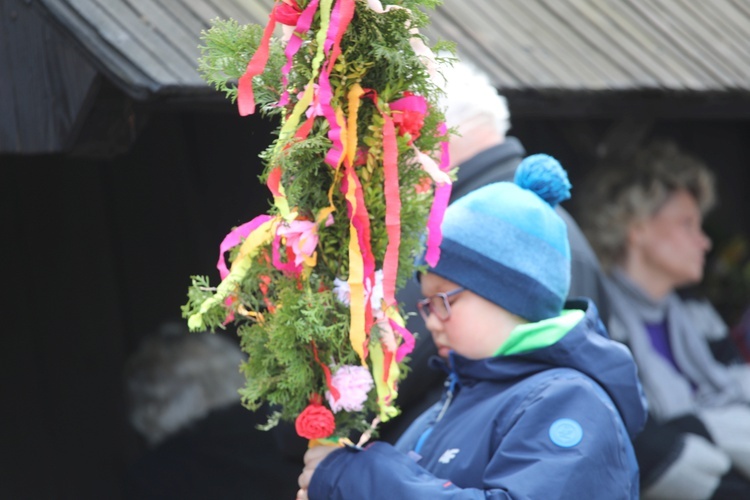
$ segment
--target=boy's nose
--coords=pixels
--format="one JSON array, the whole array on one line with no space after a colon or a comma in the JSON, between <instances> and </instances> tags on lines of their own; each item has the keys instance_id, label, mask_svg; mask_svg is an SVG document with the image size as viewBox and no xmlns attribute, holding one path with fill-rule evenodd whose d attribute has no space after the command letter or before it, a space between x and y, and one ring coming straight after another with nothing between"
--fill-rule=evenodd
<instances>
[{"instance_id":1,"label":"boy's nose","mask_svg":"<svg viewBox=\"0 0 750 500\"><path fill-rule=\"evenodd\" d=\"M431 332L437 332L441 330L442 322L435 313L431 313L425 321L425 325L427 329Z\"/></svg>"}]
</instances>

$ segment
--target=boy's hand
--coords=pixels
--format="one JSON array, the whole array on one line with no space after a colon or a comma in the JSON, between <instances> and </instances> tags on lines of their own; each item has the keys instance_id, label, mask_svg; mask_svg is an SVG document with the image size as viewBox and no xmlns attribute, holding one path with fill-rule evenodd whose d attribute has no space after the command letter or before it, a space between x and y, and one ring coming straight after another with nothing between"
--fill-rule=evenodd
<instances>
[{"instance_id":1,"label":"boy's hand","mask_svg":"<svg viewBox=\"0 0 750 500\"><path fill-rule=\"evenodd\" d=\"M301 487L297 494L296 500L307 500L307 491L312 477L318 464L328 456L331 452L336 451L340 447L332 446L315 446L309 449L308 449L304 456L304 468L298 479L298 485Z\"/></svg>"}]
</instances>

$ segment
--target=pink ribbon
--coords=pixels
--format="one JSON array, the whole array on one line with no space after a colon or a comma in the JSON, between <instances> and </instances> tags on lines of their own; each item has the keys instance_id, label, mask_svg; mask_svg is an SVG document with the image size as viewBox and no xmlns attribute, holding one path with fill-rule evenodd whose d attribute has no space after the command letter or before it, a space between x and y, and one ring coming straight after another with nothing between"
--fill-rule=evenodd
<instances>
[{"instance_id":1,"label":"pink ribbon","mask_svg":"<svg viewBox=\"0 0 750 500\"><path fill-rule=\"evenodd\" d=\"M440 250L439 246L442 240L441 224L450 199L452 185L448 183L436 185L434 197L427 223L428 232L427 247L425 255L425 260L429 266L433 267L437 264L440 254ZM441 142L441 155L440 170L444 172L448 170L450 163L449 150L447 141ZM444 135L447 131L447 127L445 123L441 123L438 130Z\"/></svg>"},{"instance_id":2,"label":"pink ribbon","mask_svg":"<svg viewBox=\"0 0 750 500\"><path fill-rule=\"evenodd\" d=\"M423 96L415 95L411 95L399 99L389 104L390 110L401 111L406 111L406 110L419 112L423 115L427 115L427 101Z\"/></svg>"},{"instance_id":3,"label":"pink ribbon","mask_svg":"<svg viewBox=\"0 0 750 500\"><path fill-rule=\"evenodd\" d=\"M325 162L335 169L339 166L344 147L341 137L342 128L338 121L335 111L331 105L333 94L328 76L329 72L326 67L321 73L319 79L317 100L320 104L324 115L329 124L329 129L328 136L332 143L332 146L327 153L325 158Z\"/></svg>"},{"instance_id":4,"label":"pink ribbon","mask_svg":"<svg viewBox=\"0 0 750 500\"><path fill-rule=\"evenodd\" d=\"M220 254L217 265L222 281L229 273L225 259L225 253L242 242L242 240L246 238L258 227L272 218L270 215L263 214L256 217L250 221L239 226L226 235L220 245Z\"/></svg>"},{"instance_id":5,"label":"pink ribbon","mask_svg":"<svg viewBox=\"0 0 750 500\"><path fill-rule=\"evenodd\" d=\"M327 63L321 72L318 83L319 87L318 101L321 105L325 117L329 123L329 138L333 144L324 161L334 168L338 168L344 148L341 138L341 130L342 126L338 121L337 113L330 104L333 96L330 84L329 77L335 63L341 52L340 43L344 33L354 14L354 0L338 0L334 6L332 11L328 29L324 43L324 50L328 57Z\"/></svg>"},{"instance_id":6,"label":"pink ribbon","mask_svg":"<svg viewBox=\"0 0 750 500\"><path fill-rule=\"evenodd\" d=\"M313 20L314 15L318 8L319 0L312 0L308 6L304 10L298 19L295 28L294 33L288 42L285 48L285 54L287 58L287 62L282 69L282 75L284 91L277 106L282 107L288 104L289 96L287 88L288 80L288 75L291 70L293 63L293 57L297 53L303 42L302 38L297 33L305 33L309 30Z\"/></svg>"},{"instance_id":7,"label":"pink ribbon","mask_svg":"<svg viewBox=\"0 0 750 500\"><path fill-rule=\"evenodd\" d=\"M415 344L415 339L413 335L409 330L402 326L392 319L389 319L391 327L402 337L403 341L397 350L396 355L396 361L399 362L406 356L413 351Z\"/></svg>"},{"instance_id":8,"label":"pink ribbon","mask_svg":"<svg viewBox=\"0 0 750 500\"><path fill-rule=\"evenodd\" d=\"M386 306L396 305L395 295L401 234L401 204L398 181L398 166L397 161L398 149L393 121L387 113L383 113L384 124L383 129L383 157L384 179L384 191L386 207L385 221L388 240L383 265L383 293Z\"/></svg>"}]
</instances>

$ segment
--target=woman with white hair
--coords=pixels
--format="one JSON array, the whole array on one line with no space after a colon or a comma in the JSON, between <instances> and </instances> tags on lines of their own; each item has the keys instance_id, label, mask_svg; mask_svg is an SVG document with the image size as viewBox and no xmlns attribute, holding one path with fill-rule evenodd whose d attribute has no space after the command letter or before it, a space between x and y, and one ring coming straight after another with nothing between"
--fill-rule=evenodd
<instances>
[{"instance_id":1,"label":"woman with white hair","mask_svg":"<svg viewBox=\"0 0 750 500\"><path fill-rule=\"evenodd\" d=\"M708 302L683 299L676 291L681 287L697 284L702 280L705 256L712 244L702 229L702 218L714 202L714 180L710 172L697 160L668 143L657 143L636 155L633 164L603 170L594 175L587 190L579 221L607 273L606 288L610 310L608 328L612 338L626 343L632 350L649 405L650 423L636 441L635 449L641 466L643 497L682 499L750 498L750 399L747 389L748 371L745 366L730 368L714 359L707 339L726 335L728 329Z\"/></svg>"}]
</instances>

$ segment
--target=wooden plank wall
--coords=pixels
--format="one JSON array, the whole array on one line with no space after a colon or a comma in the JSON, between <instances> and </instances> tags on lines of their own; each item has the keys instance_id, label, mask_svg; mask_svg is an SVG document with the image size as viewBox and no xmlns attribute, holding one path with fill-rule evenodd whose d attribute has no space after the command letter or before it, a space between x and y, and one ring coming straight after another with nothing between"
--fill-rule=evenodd
<instances>
[{"instance_id":1,"label":"wooden plank wall","mask_svg":"<svg viewBox=\"0 0 750 500\"><path fill-rule=\"evenodd\" d=\"M50 25L29 3L21 0L5 0L0 3L0 152L32 154L41 154L60 151L68 147L85 117L85 111L96 89L96 71L54 26Z\"/></svg>"},{"instance_id":2,"label":"wooden plank wall","mask_svg":"<svg viewBox=\"0 0 750 500\"><path fill-rule=\"evenodd\" d=\"M688 0L466 0L461 2L445 2L433 16L433 28L428 33L457 41L460 54L486 70L502 90L570 91L635 90L671 90L688 92L750 90L750 0L713 0L709 3Z\"/></svg>"},{"instance_id":3,"label":"wooden plank wall","mask_svg":"<svg viewBox=\"0 0 750 500\"><path fill-rule=\"evenodd\" d=\"M502 91L590 93L637 91L697 93L702 92L750 92L750 0L713 0L707 3L690 0L475 0L448 1L431 14L432 26L425 30L431 40L442 38L455 41L462 56L483 67ZM200 32L215 18L233 18L242 23L266 24L273 0L39 0L85 49L103 72L132 97L141 100L156 96L206 96L212 92L196 72Z\"/></svg>"},{"instance_id":4,"label":"wooden plank wall","mask_svg":"<svg viewBox=\"0 0 750 500\"><path fill-rule=\"evenodd\" d=\"M265 23L274 0L247 1L241 0L41 0L60 24L66 27L73 38L79 40L91 57L99 62L103 71L119 86L132 97L143 100L158 95L192 94L205 95L211 91L197 72L201 29L207 29L214 18L232 18L244 23Z\"/></svg>"}]
</instances>

